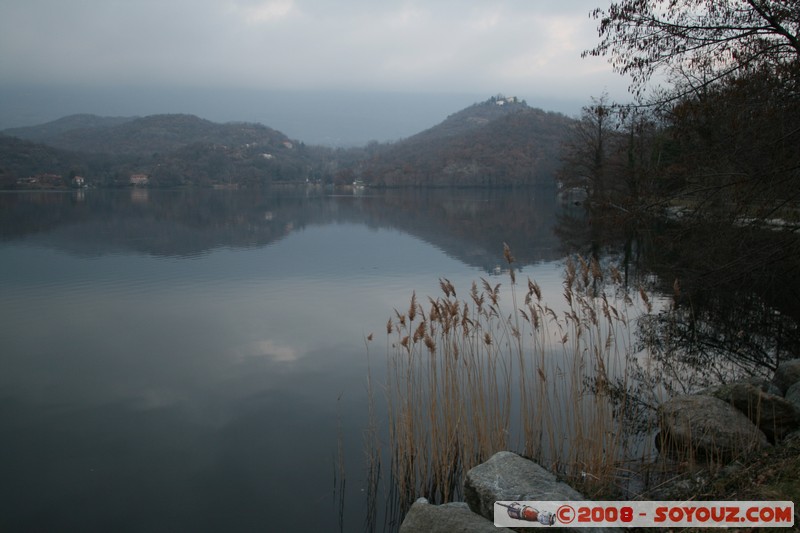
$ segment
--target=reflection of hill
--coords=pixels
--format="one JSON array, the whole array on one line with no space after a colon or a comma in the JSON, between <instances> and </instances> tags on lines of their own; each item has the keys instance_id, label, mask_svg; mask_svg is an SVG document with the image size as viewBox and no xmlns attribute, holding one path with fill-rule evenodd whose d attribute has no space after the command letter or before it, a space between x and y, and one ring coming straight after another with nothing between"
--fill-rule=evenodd
<instances>
[{"instance_id":1,"label":"reflection of hill","mask_svg":"<svg viewBox=\"0 0 800 533\"><path fill-rule=\"evenodd\" d=\"M57 194L9 194L0 196L1 237L6 240L38 233L35 242L83 255L101 255L106 253L131 252L162 256L190 256L202 254L214 248L263 246L280 239L301 223L303 212L316 213L317 209L310 208L303 197L284 199L278 196L262 199L254 195L205 190L193 192L145 191L134 189L129 191L91 191L87 193Z\"/></svg>"},{"instance_id":2,"label":"reflection of hill","mask_svg":"<svg viewBox=\"0 0 800 533\"><path fill-rule=\"evenodd\" d=\"M65 194L41 193L0 195L0 238L7 240L25 236L42 245L82 255L130 252L161 256L195 256L222 247L259 247L268 245L305 226L343 222L396 229L418 237L464 263L489 271L502 262L502 242L510 245L520 265L559 257L558 242L552 231L555 219L555 204L551 189L527 190L525 194L483 190L457 191L391 191L379 196L353 196L333 197L314 194L306 195L303 189L257 195L231 191L94 191Z\"/></svg>"},{"instance_id":3,"label":"reflection of hill","mask_svg":"<svg viewBox=\"0 0 800 533\"><path fill-rule=\"evenodd\" d=\"M439 248L449 255L467 264L489 271L503 263L502 244L508 242L520 266L560 258L558 241L553 232L556 210L553 191L548 188L535 188L514 192L477 189L454 192L450 190L434 191L408 191L384 196L381 203L368 204L370 219L411 234Z\"/></svg>"}]
</instances>

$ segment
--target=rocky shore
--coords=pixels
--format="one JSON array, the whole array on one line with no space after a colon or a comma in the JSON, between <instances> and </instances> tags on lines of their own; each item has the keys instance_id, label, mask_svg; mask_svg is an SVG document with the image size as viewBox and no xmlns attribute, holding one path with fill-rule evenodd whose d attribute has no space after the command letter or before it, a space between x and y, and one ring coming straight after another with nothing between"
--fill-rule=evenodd
<instances>
[{"instance_id":1,"label":"rocky shore","mask_svg":"<svg viewBox=\"0 0 800 533\"><path fill-rule=\"evenodd\" d=\"M706 389L695 394L671 398L660 407L657 446L664 457L686 465L681 473L636 498L642 500L747 500L798 501L800 497L800 358L780 364L772 380L751 379ZM586 500L585 496L534 462L504 450L494 455L487 461L469 471L464 482L464 502L432 505L422 498L413 504L400 528L401 533L432 532L482 532L512 530L494 527L494 502L499 501L571 501ZM591 531L610 531L612 528L590 528Z\"/></svg>"}]
</instances>

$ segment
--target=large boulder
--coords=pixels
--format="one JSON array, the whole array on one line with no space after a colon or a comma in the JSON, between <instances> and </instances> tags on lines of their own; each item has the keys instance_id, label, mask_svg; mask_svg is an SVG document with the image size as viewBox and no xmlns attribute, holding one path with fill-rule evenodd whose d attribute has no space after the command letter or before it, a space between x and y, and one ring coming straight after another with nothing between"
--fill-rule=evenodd
<instances>
[{"instance_id":1,"label":"large boulder","mask_svg":"<svg viewBox=\"0 0 800 533\"><path fill-rule=\"evenodd\" d=\"M791 386L786 390L785 399L792 404L800 411L800 381Z\"/></svg>"},{"instance_id":2,"label":"large boulder","mask_svg":"<svg viewBox=\"0 0 800 533\"><path fill-rule=\"evenodd\" d=\"M419 498L411 507L400 527L399 533L481 533L510 532L510 529L494 527L493 522L470 511L466 503L451 503L440 505L431 505L425 498Z\"/></svg>"},{"instance_id":3,"label":"large boulder","mask_svg":"<svg viewBox=\"0 0 800 533\"><path fill-rule=\"evenodd\" d=\"M773 383L780 389L782 394L785 394L790 387L796 383L800 382L800 359L793 359L782 363L778 367L773 378Z\"/></svg>"},{"instance_id":4,"label":"large boulder","mask_svg":"<svg viewBox=\"0 0 800 533\"><path fill-rule=\"evenodd\" d=\"M756 377L746 377L732 384L721 384L715 385L698 392L696 394L703 394L718 397L725 400L730 394L730 388L733 386L738 386L742 384L747 384L763 392L779 396L784 395L780 388L770 381L764 378Z\"/></svg>"},{"instance_id":5,"label":"large boulder","mask_svg":"<svg viewBox=\"0 0 800 533\"><path fill-rule=\"evenodd\" d=\"M775 442L781 439L786 435L800 427L800 410L789 401L781 396L770 392L769 382L753 379L719 386L708 390L707 394L723 400L731 404L744 414L763 431L771 442Z\"/></svg>"},{"instance_id":6,"label":"large boulder","mask_svg":"<svg viewBox=\"0 0 800 533\"><path fill-rule=\"evenodd\" d=\"M499 501L559 501L586 500L580 493L565 483L558 481L554 475L535 463L511 452L497 452L487 461L473 468L467 473L464 485L464 495L467 503L472 511L494 521L494 502ZM589 528L585 531L611 531L615 528Z\"/></svg>"},{"instance_id":7,"label":"large boulder","mask_svg":"<svg viewBox=\"0 0 800 533\"><path fill-rule=\"evenodd\" d=\"M742 413L726 401L707 395L685 395L668 400L659 409L660 434L661 450L673 455L688 456L717 461L727 461L735 457L769 446L766 435Z\"/></svg>"}]
</instances>

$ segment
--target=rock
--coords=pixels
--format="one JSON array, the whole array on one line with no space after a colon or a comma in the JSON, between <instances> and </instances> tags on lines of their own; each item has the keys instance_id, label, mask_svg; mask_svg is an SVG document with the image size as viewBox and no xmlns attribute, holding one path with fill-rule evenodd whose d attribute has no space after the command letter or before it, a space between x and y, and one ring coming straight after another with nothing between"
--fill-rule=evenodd
<instances>
[{"instance_id":1,"label":"rock","mask_svg":"<svg viewBox=\"0 0 800 533\"><path fill-rule=\"evenodd\" d=\"M800 411L800 381L791 386L787 389L785 394L785 398L788 402L792 404Z\"/></svg>"},{"instance_id":2,"label":"rock","mask_svg":"<svg viewBox=\"0 0 800 533\"><path fill-rule=\"evenodd\" d=\"M707 394L723 400L731 404L744 414L763 431L771 442L775 442L800 426L800 411L790 402L779 395L768 393L770 383L762 380L753 379L730 384L717 386L707 390Z\"/></svg>"},{"instance_id":3,"label":"rock","mask_svg":"<svg viewBox=\"0 0 800 533\"><path fill-rule=\"evenodd\" d=\"M432 505L424 498L419 498L411 507L399 529L399 533L449 533L453 532L474 533L494 533L500 531L510 532L510 529L495 527L492 521L471 512L468 506L464 503L452 503L440 505Z\"/></svg>"},{"instance_id":4,"label":"rock","mask_svg":"<svg viewBox=\"0 0 800 533\"><path fill-rule=\"evenodd\" d=\"M800 382L800 359L793 359L782 363L778 367L773 378L773 383L780 389L782 394L785 394L790 387L796 383Z\"/></svg>"},{"instance_id":5,"label":"rock","mask_svg":"<svg viewBox=\"0 0 800 533\"><path fill-rule=\"evenodd\" d=\"M586 500L581 494L566 484L558 481L554 475L535 463L511 452L498 452L484 463L473 468L467 473L464 486L464 495L467 503L472 511L490 520L494 520L493 511L495 501L555 501ZM583 531L614 531L616 528L590 528Z\"/></svg>"},{"instance_id":6,"label":"rock","mask_svg":"<svg viewBox=\"0 0 800 533\"><path fill-rule=\"evenodd\" d=\"M533 462L511 452L497 452L487 461L469 470L465 479L464 491L465 499L471 510L493 521L494 501L521 500L581 500L585 499L579 493L567 485L558 481L554 475Z\"/></svg>"},{"instance_id":7,"label":"rock","mask_svg":"<svg viewBox=\"0 0 800 533\"><path fill-rule=\"evenodd\" d=\"M800 440L800 430L798 430L788 434L784 439L784 442L788 442L794 440Z\"/></svg>"},{"instance_id":8,"label":"rock","mask_svg":"<svg viewBox=\"0 0 800 533\"><path fill-rule=\"evenodd\" d=\"M729 389L732 385L749 384L763 392L780 396L784 395L780 388L770 381L766 379L757 377L751 377L749 378L745 378L732 384L725 384L713 386L696 393L717 397L725 400Z\"/></svg>"},{"instance_id":9,"label":"rock","mask_svg":"<svg viewBox=\"0 0 800 533\"><path fill-rule=\"evenodd\" d=\"M700 458L718 461L726 461L736 456L769 446L765 434L750 421L745 415L730 404L715 397L704 395L685 395L668 400L659 408L659 418L663 443L661 449L670 454L685 455L689 452Z\"/></svg>"}]
</instances>

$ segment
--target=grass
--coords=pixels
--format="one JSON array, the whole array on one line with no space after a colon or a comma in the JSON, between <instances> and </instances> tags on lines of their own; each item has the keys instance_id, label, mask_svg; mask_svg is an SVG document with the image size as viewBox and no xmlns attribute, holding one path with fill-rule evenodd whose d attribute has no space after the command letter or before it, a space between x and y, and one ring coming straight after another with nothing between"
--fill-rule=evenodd
<instances>
[{"instance_id":1,"label":"grass","mask_svg":"<svg viewBox=\"0 0 800 533\"><path fill-rule=\"evenodd\" d=\"M765 450L755 452L721 468L695 464L676 473L667 493L648 493L642 496L651 499L666 499L684 501L789 501L796 502L800 500L800 440L797 438L783 441ZM727 531L761 531L774 530L773 528L732 528ZM797 531L800 527L796 513L794 527L780 529ZM699 528L689 528L681 530L687 532L704 531Z\"/></svg>"},{"instance_id":2,"label":"grass","mask_svg":"<svg viewBox=\"0 0 800 533\"><path fill-rule=\"evenodd\" d=\"M795 438L752 456L735 467L709 480L701 490L702 499L709 499L721 496L729 500L778 501L787 501L800 502L800 439Z\"/></svg>"},{"instance_id":3,"label":"grass","mask_svg":"<svg viewBox=\"0 0 800 533\"><path fill-rule=\"evenodd\" d=\"M652 440L639 438L625 425L638 407L623 393L631 388L628 360L636 354L630 324L650 304L645 293L635 294L614 289L610 295L605 290L607 280L616 288L622 286L620 273L612 267L603 270L597 261L577 257L567 261L561 306L548 306L537 283L529 278L522 290L518 284L511 250L504 248L510 282L508 288L482 280L473 284L462 299L449 279L440 280L441 296L421 302L413 293L407 309L396 311L387 324L388 373L386 387L388 401L391 472L403 508L422 495L435 503L460 499L464 473L500 450L511 450L535 460L552 471L590 483L610 483L632 457L650 455Z\"/></svg>"}]
</instances>

